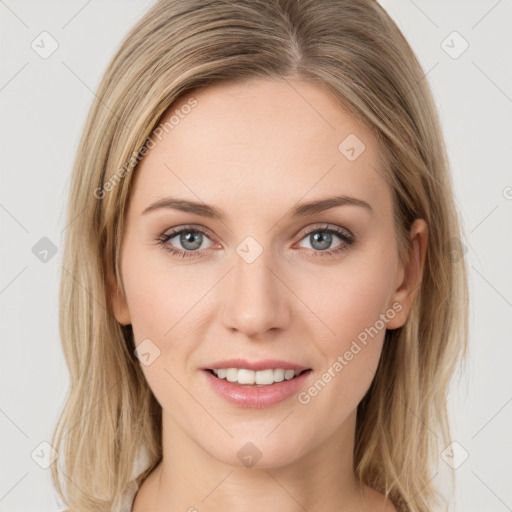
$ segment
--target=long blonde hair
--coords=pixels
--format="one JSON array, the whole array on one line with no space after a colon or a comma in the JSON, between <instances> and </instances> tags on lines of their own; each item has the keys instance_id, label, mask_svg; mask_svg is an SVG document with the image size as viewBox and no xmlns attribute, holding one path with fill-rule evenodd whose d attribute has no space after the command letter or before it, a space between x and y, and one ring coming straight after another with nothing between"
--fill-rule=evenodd
<instances>
[{"instance_id":1,"label":"long blonde hair","mask_svg":"<svg viewBox=\"0 0 512 512\"><path fill-rule=\"evenodd\" d=\"M458 216L454 203L448 161L435 106L422 68L397 26L377 2L372 0L166 0L156 3L128 34L106 71L86 121L73 171L69 200L60 297L60 333L70 376L70 391L51 442L59 451L58 464L52 465L52 477L58 493L68 506L81 512L111 510L131 478L141 482L162 459L161 408L149 388L135 354L132 327L119 325L112 313L112 282L123 288L118 260L124 219L140 151L170 106L186 94L211 84L265 78L293 77L323 85L349 112L377 133L393 193L396 225L401 257L407 259L408 231L414 219L423 217L430 228L422 285L404 327L386 333L381 359L373 383L358 407L353 470L361 481L386 494L402 511L430 511L441 495L431 481L441 450L451 441L445 401L452 373L467 349L467 291L465 262L456 246L461 237Z\"/></svg>"}]
</instances>

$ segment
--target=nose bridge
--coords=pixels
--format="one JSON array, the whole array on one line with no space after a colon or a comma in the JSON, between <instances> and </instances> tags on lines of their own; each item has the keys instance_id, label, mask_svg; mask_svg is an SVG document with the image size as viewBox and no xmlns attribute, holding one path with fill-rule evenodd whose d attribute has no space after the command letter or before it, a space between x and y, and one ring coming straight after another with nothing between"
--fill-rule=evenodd
<instances>
[{"instance_id":1,"label":"nose bridge","mask_svg":"<svg viewBox=\"0 0 512 512\"><path fill-rule=\"evenodd\" d=\"M248 336L255 336L262 335L268 330L274 328L284 328L289 320L289 306L286 294L286 289L274 274L274 265L272 259L272 250L265 248L254 237L246 237L237 247L233 257L233 269L228 280L224 316L224 323L227 328L239 330Z\"/></svg>"}]
</instances>

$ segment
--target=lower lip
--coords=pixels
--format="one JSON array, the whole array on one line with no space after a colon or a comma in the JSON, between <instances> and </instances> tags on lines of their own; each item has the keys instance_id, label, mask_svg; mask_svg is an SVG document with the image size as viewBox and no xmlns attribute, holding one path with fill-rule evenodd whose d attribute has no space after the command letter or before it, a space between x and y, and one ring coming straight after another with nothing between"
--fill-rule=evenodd
<instances>
[{"instance_id":1,"label":"lower lip","mask_svg":"<svg viewBox=\"0 0 512 512\"><path fill-rule=\"evenodd\" d=\"M207 370L202 370L213 390L230 403L241 408L267 408L275 405L287 399L299 391L312 371L308 370L295 378L266 386L243 385L232 383L224 379L220 379L216 377Z\"/></svg>"}]
</instances>

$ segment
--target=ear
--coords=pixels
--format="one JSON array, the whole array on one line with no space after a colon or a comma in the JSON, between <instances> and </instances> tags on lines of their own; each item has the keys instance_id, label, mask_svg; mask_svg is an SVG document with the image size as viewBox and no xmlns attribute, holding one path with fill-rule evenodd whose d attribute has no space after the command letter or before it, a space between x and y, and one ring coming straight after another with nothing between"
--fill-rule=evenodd
<instances>
[{"instance_id":1,"label":"ear","mask_svg":"<svg viewBox=\"0 0 512 512\"><path fill-rule=\"evenodd\" d=\"M113 309L114 316L119 323L123 325L127 325L131 324L131 319L125 295L123 290L119 287L115 278L110 274L108 280L109 286L108 284L109 293Z\"/></svg>"},{"instance_id":2,"label":"ear","mask_svg":"<svg viewBox=\"0 0 512 512\"><path fill-rule=\"evenodd\" d=\"M426 223L423 219L416 219L412 224L409 235L409 248L408 261L400 264L397 274L396 288L391 299L391 304L399 303L402 309L392 308L399 312L387 324L387 329L395 329L404 325L413 303L414 299L418 292L421 285L428 241L428 227Z\"/></svg>"}]
</instances>

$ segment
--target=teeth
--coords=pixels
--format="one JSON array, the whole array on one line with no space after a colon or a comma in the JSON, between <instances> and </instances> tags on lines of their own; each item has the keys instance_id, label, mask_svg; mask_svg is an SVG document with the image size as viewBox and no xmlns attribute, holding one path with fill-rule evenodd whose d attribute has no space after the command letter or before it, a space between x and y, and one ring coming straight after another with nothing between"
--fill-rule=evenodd
<instances>
[{"instance_id":1,"label":"teeth","mask_svg":"<svg viewBox=\"0 0 512 512\"><path fill-rule=\"evenodd\" d=\"M300 371L279 369L270 369L255 371L246 369L229 368L225 369L215 369L211 371L220 379L226 379L227 381L244 385L268 385L285 380L290 380L301 373Z\"/></svg>"}]
</instances>

